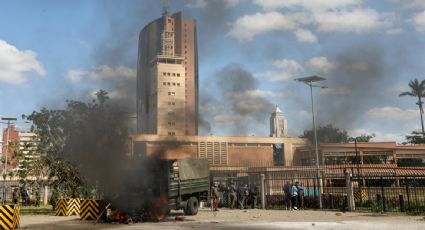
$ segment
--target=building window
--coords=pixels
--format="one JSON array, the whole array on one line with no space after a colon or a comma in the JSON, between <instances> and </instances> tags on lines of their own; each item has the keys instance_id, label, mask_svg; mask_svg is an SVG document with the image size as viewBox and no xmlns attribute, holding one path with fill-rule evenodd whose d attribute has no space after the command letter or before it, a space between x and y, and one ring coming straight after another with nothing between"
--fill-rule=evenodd
<instances>
[{"instance_id":1,"label":"building window","mask_svg":"<svg viewBox=\"0 0 425 230\"><path fill-rule=\"evenodd\" d=\"M180 77L180 73L177 73L177 77Z\"/></svg>"},{"instance_id":2,"label":"building window","mask_svg":"<svg viewBox=\"0 0 425 230\"><path fill-rule=\"evenodd\" d=\"M163 72L163 76L166 76L166 72Z\"/></svg>"},{"instance_id":3,"label":"building window","mask_svg":"<svg viewBox=\"0 0 425 230\"><path fill-rule=\"evenodd\" d=\"M171 74L174 76L176 76L176 74L174 73Z\"/></svg>"},{"instance_id":4,"label":"building window","mask_svg":"<svg viewBox=\"0 0 425 230\"><path fill-rule=\"evenodd\" d=\"M167 82L167 85L170 86L170 82Z\"/></svg>"},{"instance_id":5,"label":"building window","mask_svg":"<svg viewBox=\"0 0 425 230\"><path fill-rule=\"evenodd\" d=\"M180 86L180 83L177 83L177 86Z\"/></svg>"},{"instance_id":6,"label":"building window","mask_svg":"<svg viewBox=\"0 0 425 230\"><path fill-rule=\"evenodd\" d=\"M166 86L166 82L163 82L163 86Z\"/></svg>"},{"instance_id":7,"label":"building window","mask_svg":"<svg viewBox=\"0 0 425 230\"><path fill-rule=\"evenodd\" d=\"M170 73L168 71L167 76L170 76Z\"/></svg>"},{"instance_id":8,"label":"building window","mask_svg":"<svg viewBox=\"0 0 425 230\"><path fill-rule=\"evenodd\" d=\"M177 84L174 82L171 84L174 86Z\"/></svg>"}]
</instances>

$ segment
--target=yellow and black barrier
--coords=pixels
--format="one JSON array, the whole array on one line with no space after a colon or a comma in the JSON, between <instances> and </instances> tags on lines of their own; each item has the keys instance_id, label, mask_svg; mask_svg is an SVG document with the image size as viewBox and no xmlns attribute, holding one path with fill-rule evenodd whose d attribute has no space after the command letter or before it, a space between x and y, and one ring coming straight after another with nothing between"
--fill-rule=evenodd
<instances>
[{"instance_id":1,"label":"yellow and black barrier","mask_svg":"<svg viewBox=\"0 0 425 230\"><path fill-rule=\"evenodd\" d=\"M59 199L57 200L55 208L56 216L66 216L79 215L80 211L80 199L76 198L74 199Z\"/></svg>"},{"instance_id":2,"label":"yellow and black barrier","mask_svg":"<svg viewBox=\"0 0 425 230\"><path fill-rule=\"evenodd\" d=\"M101 213L103 207L102 203L104 203L100 200L81 200L80 211L80 220L97 220Z\"/></svg>"},{"instance_id":3,"label":"yellow and black barrier","mask_svg":"<svg viewBox=\"0 0 425 230\"><path fill-rule=\"evenodd\" d=\"M360 200L364 201L368 200L369 197L368 196L367 192L363 190L361 191L354 192L354 195L353 193L355 201L360 201Z\"/></svg>"},{"instance_id":4,"label":"yellow and black barrier","mask_svg":"<svg viewBox=\"0 0 425 230\"><path fill-rule=\"evenodd\" d=\"M19 205L1 205L0 208L0 229L8 230L11 229L15 229L19 228L20 224L20 209Z\"/></svg>"}]
</instances>

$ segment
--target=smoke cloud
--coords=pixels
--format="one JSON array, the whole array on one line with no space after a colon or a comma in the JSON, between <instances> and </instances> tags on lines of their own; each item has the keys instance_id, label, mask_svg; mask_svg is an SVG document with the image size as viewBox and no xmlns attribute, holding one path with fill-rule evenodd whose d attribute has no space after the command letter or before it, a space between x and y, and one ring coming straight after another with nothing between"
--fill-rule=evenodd
<instances>
[{"instance_id":1,"label":"smoke cloud","mask_svg":"<svg viewBox=\"0 0 425 230\"><path fill-rule=\"evenodd\" d=\"M274 105L265 98L259 91L259 82L252 74L236 64L229 64L214 74L208 86L203 89L201 93L201 113L207 118L219 127L226 126L232 135L241 135L256 134L255 126L260 124L264 127L268 127L267 122Z\"/></svg>"}]
</instances>

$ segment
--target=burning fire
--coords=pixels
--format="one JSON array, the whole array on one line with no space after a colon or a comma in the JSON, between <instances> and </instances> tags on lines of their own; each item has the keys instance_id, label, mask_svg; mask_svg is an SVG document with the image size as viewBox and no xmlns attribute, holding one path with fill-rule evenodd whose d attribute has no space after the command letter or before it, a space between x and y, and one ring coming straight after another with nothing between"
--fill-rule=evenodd
<instances>
[{"instance_id":1,"label":"burning fire","mask_svg":"<svg viewBox=\"0 0 425 230\"><path fill-rule=\"evenodd\" d=\"M160 221L164 220L168 211L168 204L167 197L166 195L162 195L154 201L149 209L145 212L145 216L146 216L148 220L155 221Z\"/></svg>"}]
</instances>

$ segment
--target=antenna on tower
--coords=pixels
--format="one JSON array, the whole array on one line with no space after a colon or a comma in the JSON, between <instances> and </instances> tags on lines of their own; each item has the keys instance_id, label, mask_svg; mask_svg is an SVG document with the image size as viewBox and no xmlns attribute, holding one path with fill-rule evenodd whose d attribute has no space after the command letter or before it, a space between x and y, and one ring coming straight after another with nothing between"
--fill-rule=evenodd
<instances>
[{"instance_id":1,"label":"antenna on tower","mask_svg":"<svg viewBox=\"0 0 425 230\"><path fill-rule=\"evenodd\" d=\"M163 0L162 14L163 16L167 16L168 14L168 0Z\"/></svg>"}]
</instances>

